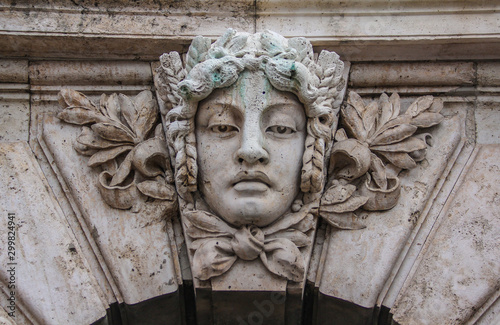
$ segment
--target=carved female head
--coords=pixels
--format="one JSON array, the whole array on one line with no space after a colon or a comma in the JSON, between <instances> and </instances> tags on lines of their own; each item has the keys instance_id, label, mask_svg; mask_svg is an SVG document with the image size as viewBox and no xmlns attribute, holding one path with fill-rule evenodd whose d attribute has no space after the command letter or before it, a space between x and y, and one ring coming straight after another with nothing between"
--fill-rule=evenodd
<instances>
[{"instance_id":1,"label":"carved female head","mask_svg":"<svg viewBox=\"0 0 500 325\"><path fill-rule=\"evenodd\" d=\"M324 186L325 153L331 148L332 131L336 126L339 103L335 101L341 87L343 64L335 53L323 51L315 62L311 44L303 38L286 39L272 32L249 34L229 30L212 45L208 38L198 37L193 41L187 56L185 74L179 57L172 53L162 56L162 66L166 76L160 82L166 90L163 95L172 105L166 116L167 138L175 166L176 186L182 197L189 202L193 201L191 193L199 191L211 210L227 222L236 226L250 225L267 226L286 212L300 193L318 193Z\"/></svg>"}]
</instances>

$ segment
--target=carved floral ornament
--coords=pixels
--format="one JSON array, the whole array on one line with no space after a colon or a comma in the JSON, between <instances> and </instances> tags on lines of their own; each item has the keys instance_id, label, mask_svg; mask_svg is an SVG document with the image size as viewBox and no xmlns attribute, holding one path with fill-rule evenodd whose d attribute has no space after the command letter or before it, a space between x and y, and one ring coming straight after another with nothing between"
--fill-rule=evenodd
<instances>
[{"instance_id":1,"label":"carved floral ornament","mask_svg":"<svg viewBox=\"0 0 500 325\"><path fill-rule=\"evenodd\" d=\"M64 109L58 116L62 121L83 126L74 146L79 153L90 156L88 166L102 169L97 184L104 200L113 208L138 210L152 206L164 208L166 217L171 217L179 207L191 257L193 275L202 281L227 272L237 259L248 260L259 259L270 272L298 283L304 279L306 267L302 251L312 244L317 217L321 217L332 226L341 229L365 228L357 216L361 210L386 210L395 206L401 193L398 175L401 170L414 168L424 157L432 136L419 130L442 122L442 101L431 96L420 97L401 114L400 96L382 94L379 99L367 103L352 90L343 104L343 63L335 52L322 51L315 60L311 44L304 38L287 39L270 31L255 34L239 33L231 29L212 44L210 39L199 36L194 39L184 61L176 51L162 55L154 79L160 101L160 112L152 93L144 90L133 99L121 94L102 95L99 105L77 92L67 89L61 90L60 101ZM231 150L228 143L239 143L235 161L226 172L230 178L233 166L238 180L248 181L250 202L268 204L259 194L272 195L272 189L288 199L288 203L268 208L280 214L275 217L246 211L218 206L218 193L213 194L205 183L218 182L206 174L212 173L210 161L202 157L212 144L222 152ZM277 159L271 149L273 141L280 144L296 138L301 131L304 135L298 148L300 155L296 190L280 189L272 180L272 160ZM295 102L304 112L303 130L273 122L274 117L262 113L274 110L275 101L263 95L266 91L283 96L284 103ZM243 105L241 119L207 126L208 136L216 135L214 143L207 145L203 141L204 116L215 109L219 117L239 104ZM256 134L264 150L252 156L244 156L242 144ZM246 97L249 92L271 106L267 109L249 107L255 103ZM282 108L276 114L287 121L286 110ZM262 119L254 125L248 122L253 115ZM255 92L255 79L265 88ZM246 130L257 125L254 133ZM220 97L230 99L221 103ZM244 88L253 82L253 88Z\"/></svg>"}]
</instances>

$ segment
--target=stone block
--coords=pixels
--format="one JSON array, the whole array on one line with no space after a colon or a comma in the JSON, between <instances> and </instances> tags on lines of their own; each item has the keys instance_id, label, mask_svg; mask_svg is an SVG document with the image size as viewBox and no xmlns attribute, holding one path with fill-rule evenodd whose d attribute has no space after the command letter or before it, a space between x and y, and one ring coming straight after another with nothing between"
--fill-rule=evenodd
<instances>
[{"instance_id":1,"label":"stone block","mask_svg":"<svg viewBox=\"0 0 500 325\"><path fill-rule=\"evenodd\" d=\"M472 85L474 81L474 66L472 62L428 62L424 63L406 62L404 63L357 63L352 65L349 81L349 85L353 87L376 87L399 86L457 86Z\"/></svg>"},{"instance_id":2,"label":"stone block","mask_svg":"<svg viewBox=\"0 0 500 325\"><path fill-rule=\"evenodd\" d=\"M483 86L500 86L500 62L479 62L477 65L477 81L478 85Z\"/></svg>"},{"instance_id":3,"label":"stone block","mask_svg":"<svg viewBox=\"0 0 500 325\"><path fill-rule=\"evenodd\" d=\"M0 62L0 83L28 83L28 60L12 60L2 59Z\"/></svg>"},{"instance_id":4,"label":"stone block","mask_svg":"<svg viewBox=\"0 0 500 325\"><path fill-rule=\"evenodd\" d=\"M13 101L5 101L0 98L0 142L28 141L29 133L29 117L30 113L29 108L29 102L27 96L23 96L27 98ZM2 96L1 92L0 96Z\"/></svg>"},{"instance_id":5,"label":"stone block","mask_svg":"<svg viewBox=\"0 0 500 325\"><path fill-rule=\"evenodd\" d=\"M486 102L478 101L476 109L474 112L475 116L476 128L476 140L478 144L500 144L500 102Z\"/></svg>"},{"instance_id":6,"label":"stone block","mask_svg":"<svg viewBox=\"0 0 500 325\"><path fill-rule=\"evenodd\" d=\"M378 212L364 213L361 216L368 227L357 231L333 230L328 241L326 258L319 288L320 293L326 296L353 303L362 309L373 308L382 289L390 274L401 251L405 246L411 232L429 200L439 190L434 188L440 179L447 177L444 173L448 164L453 163L452 158L463 136L462 132L465 122L465 113L461 113L446 119L436 128L433 134L434 142L433 146L428 148L427 157L420 165L405 174L401 181L401 196L396 206L390 210ZM328 304L317 306L322 310L327 310L334 307ZM336 316L338 321L346 315L341 313Z\"/></svg>"},{"instance_id":7,"label":"stone block","mask_svg":"<svg viewBox=\"0 0 500 325\"><path fill-rule=\"evenodd\" d=\"M24 55L48 58L59 58L63 57L87 59L99 57L104 58L157 59L163 52L173 50L183 50L194 35L219 36L229 26L242 30L254 30L254 1L246 0L229 2L216 0L206 1L175 1L167 3L148 1L138 3L133 1L99 1L74 3L62 1L32 4L29 0L1 6L4 10L0 11L0 30L6 31L0 34L1 54L16 52L19 56Z\"/></svg>"},{"instance_id":8,"label":"stone block","mask_svg":"<svg viewBox=\"0 0 500 325\"><path fill-rule=\"evenodd\" d=\"M500 201L499 197L500 167L498 159L500 152L500 145L485 145L478 147L469 161L461 180L441 213L441 223L439 227L425 244L424 253L417 264L414 273L393 309L394 320L402 325L417 324L463 324L473 316L491 296L497 296L500 276L500 243Z\"/></svg>"},{"instance_id":9,"label":"stone block","mask_svg":"<svg viewBox=\"0 0 500 325\"><path fill-rule=\"evenodd\" d=\"M35 86L48 85L148 85L152 85L152 74L150 66L148 62L120 61L35 61L30 64L30 83Z\"/></svg>"},{"instance_id":10,"label":"stone block","mask_svg":"<svg viewBox=\"0 0 500 325\"><path fill-rule=\"evenodd\" d=\"M172 251L168 235L166 234L164 216L143 210L139 213L134 213L129 210L113 209L105 203L96 187L99 172L87 166L88 157L79 155L72 147L80 131L80 127L62 123L55 117L48 114L43 118L43 132L40 139L47 154L54 159L59 179L67 185L69 192L65 194L69 196L77 203L73 208L84 217L84 226L88 228L91 233L90 241L95 241L104 259L102 267L110 271L111 277L107 279L111 284L119 302L124 302L129 305L137 304L152 298L173 294L177 294L178 286L177 277L174 265L176 257L176 253ZM177 306L176 314L181 312Z\"/></svg>"},{"instance_id":11,"label":"stone block","mask_svg":"<svg viewBox=\"0 0 500 325\"><path fill-rule=\"evenodd\" d=\"M1 282L7 286L3 291L29 308L37 323L46 324L89 324L105 317L107 305L96 281L76 240L31 151L26 143L1 143L0 148L0 189L2 193L0 208L1 217L0 222L1 247L0 256L1 265L0 274ZM7 312L16 311L10 308L12 305L8 299L10 304L2 306Z\"/></svg>"}]
</instances>

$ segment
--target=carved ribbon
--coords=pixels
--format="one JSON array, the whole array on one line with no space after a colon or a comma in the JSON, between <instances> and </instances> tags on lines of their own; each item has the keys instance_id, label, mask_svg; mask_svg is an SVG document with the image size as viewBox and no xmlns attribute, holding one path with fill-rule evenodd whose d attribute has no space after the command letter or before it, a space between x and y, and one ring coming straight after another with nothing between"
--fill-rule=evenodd
<instances>
[{"instance_id":1,"label":"carved ribbon","mask_svg":"<svg viewBox=\"0 0 500 325\"><path fill-rule=\"evenodd\" d=\"M311 245L311 240L305 233L314 227L314 217L310 213L313 204L305 205L297 212L286 215L274 224L261 229L253 225L246 225L237 230L218 217L205 211L200 210L184 211L184 215L187 219L186 226L188 235L195 240L190 247L195 250L193 261L193 273L199 280L207 280L213 277L218 276L228 271L238 258L250 261L259 258L268 270L277 275L296 282L302 281L305 273L305 263L299 248Z\"/></svg>"}]
</instances>

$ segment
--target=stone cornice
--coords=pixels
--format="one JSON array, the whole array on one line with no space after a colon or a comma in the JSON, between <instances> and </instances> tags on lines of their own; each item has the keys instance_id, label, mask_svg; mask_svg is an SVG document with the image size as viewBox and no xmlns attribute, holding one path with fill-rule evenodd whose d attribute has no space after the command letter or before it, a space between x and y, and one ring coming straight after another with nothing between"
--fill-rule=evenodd
<instances>
[{"instance_id":1,"label":"stone cornice","mask_svg":"<svg viewBox=\"0 0 500 325\"><path fill-rule=\"evenodd\" d=\"M238 1L190 1L167 3L148 1L137 4L132 1L70 1L58 0L34 6L28 1L19 1L14 5L0 0L0 56L15 58L23 57L38 58L87 58L108 59L112 58L149 60L157 58L160 53L173 50L183 51L195 35L214 37L222 34L227 27L253 32L257 30L271 29L288 37L307 36L317 49L334 49L346 60L356 61L389 60L421 60L496 59L500 57L500 2L444 1L420 1L410 0L393 2L379 1L298 1L286 2L282 0Z\"/></svg>"}]
</instances>

